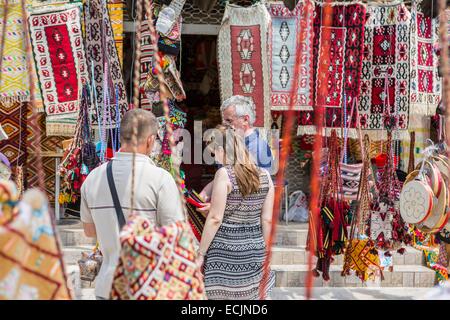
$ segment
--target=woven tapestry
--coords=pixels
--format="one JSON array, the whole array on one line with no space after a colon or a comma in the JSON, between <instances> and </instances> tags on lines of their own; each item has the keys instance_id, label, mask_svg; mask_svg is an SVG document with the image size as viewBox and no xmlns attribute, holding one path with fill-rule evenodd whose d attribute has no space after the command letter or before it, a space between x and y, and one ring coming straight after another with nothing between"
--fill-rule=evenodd
<instances>
[{"instance_id":1,"label":"woven tapestry","mask_svg":"<svg viewBox=\"0 0 450 320\"><path fill-rule=\"evenodd\" d=\"M1 73L0 94L0 101L4 103L21 102L30 100L30 95L27 63L26 56L26 45L24 39L24 29L22 17L22 11L20 1L16 0L8 1L8 13L6 23L6 27L3 23L5 12L5 1L1 1L0 8L0 35L5 32L5 39L3 55L3 60Z\"/></svg>"},{"instance_id":2,"label":"woven tapestry","mask_svg":"<svg viewBox=\"0 0 450 320\"><path fill-rule=\"evenodd\" d=\"M359 103L360 125L373 139L377 138L382 133L382 139L386 137L386 129L398 130L402 138L408 139L409 103L410 42L411 18L409 11L403 3L393 5L380 5L368 7L369 18L366 24L364 36L364 46L363 67L360 98Z\"/></svg>"},{"instance_id":3,"label":"woven tapestry","mask_svg":"<svg viewBox=\"0 0 450 320\"><path fill-rule=\"evenodd\" d=\"M146 94L142 90L145 83L147 79L148 72L151 71L153 54L154 52L151 43L151 37L147 19L143 19L141 27L141 46L140 69L140 86L141 90L140 95L140 108L151 110L152 106L151 101L148 99Z\"/></svg>"},{"instance_id":4,"label":"woven tapestry","mask_svg":"<svg viewBox=\"0 0 450 320\"><path fill-rule=\"evenodd\" d=\"M260 3L250 7L242 7L235 5L228 4L225 9L224 15L218 37L218 58L219 74L221 97L222 101L234 95L240 95L250 97L253 101L256 107L256 120L254 124L255 127L264 127L269 128L270 124L270 91L269 68L267 58L267 31L270 26L270 16L264 4Z\"/></svg>"},{"instance_id":5,"label":"woven tapestry","mask_svg":"<svg viewBox=\"0 0 450 320\"><path fill-rule=\"evenodd\" d=\"M120 63L123 67L123 48L124 32L123 15L124 17L125 4L123 0L108 0L107 5L110 17L112 27L114 36L114 38Z\"/></svg>"},{"instance_id":6,"label":"woven tapestry","mask_svg":"<svg viewBox=\"0 0 450 320\"><path fill-rule=\"evenodd\" d=\"M95 97L91 112L92 116L92 126L97 127L100 125L102 129L115 127L116 123L120 123L120 118L128 109L127 95L124 83L121 66L114 39L113 32L107 8L103 0L89 0L85 7L86 35L86 51L88 63L88 69L90 73L91 85L93 82L93 96Z\"/></svg>"},{"instance_id":7,"label":"woven tapestry","mask_svg":"<svg viewBox=\"0 0 450 320\"><path fill-rule=\"evenodd\" d=\"M410 91L410 114L417 114L434 115L441 96L441 81L438 70L439 62L438 56L434 52L433 46L438 40L438 23L437 19L432 19L424 16L416 2L414 0L411 9L411 43L410 54L411 68Z\"/></svg>"},{"instance_id":8,"label":"woven tapestry","mask_svg":"<svg viewBox=\"0 0 450 320\"><path fill-rule=\"evenodd\" d=\"M3 192L0 216L5 214L9 217L1 221L0 226L0 300L40 300L71 299L71 295L67 286L67 280L64 270L63 261L54 226L52 224L48 204L43 194L35 190L30 190L24 193L22 202L17 203L17 190L12 186L3 182L0 186ZM6 200L4 190L9 190L14 196L8 195Z\"/></svg>"},{"instance_id":9,"label":"woven tapestry","mask_svg":"<svg viewBox=\"0 0 450 320\"><path fill-rule=\"evenodd\" d=\"M26 164L27 156L27 124L28 120L27 118L28 104L17 102L12 104L0 104L0 123L8 137L8 139L0 141L0 152L6 156L13 167L17 165L21 166Z\"/></svg>"},{"instance_id":10,"label":"woven tapestry","mask_svg":"<svg viewBox=\"0 0 450 320\"><path fill-rule=\"evenodd\" d=\"M44 174L45 191L50 202L53 203L55 195L55 157L49 157L47 153L54 153L62 149L62 140L68 139L60 136L50 136L46 135L46 118L44 114L38 114L38 122L41 133L41 145L36 145L36 138L37 134L30 125L28 125L27 144L27 149L28 155L27 159L25 185L26 188L37 187L38 183L38 175L42 175L42 172L39 172L36 165L36 156L35 152L37 148L41 148ZM30 111L28 114L28 123L30 123L32 114Z\"/></svg>"},{"instance_id":11,"label":"woven tapestry","mask_svg":"<svg viewBox=\"0 0 450 320\"><path fill-rule=\"evenodd\" d=\"M272 110L288 110L292 102L291 97L297 53L301 53L300 61L301 65L298 83L298 88L294 97L293 105L295 110L312 110L313 100L313 22L314 6L309 0L297 4L292 12L285 6L283 2L272 2L268 4L268 10L271 16L272 22L272 26L269 33L269 50L270 72L271 98L271 106ZM298 43L298 39L304 39L303 43Z\"/></svg>"},{"instance_id":12,"label":"woven tapestry","mask_svg":"<svg viewBox=\"0 0 450 320\"><path fill-rule=\"evenodd\" d=\"M345 5L333 5L332 21L329 27L323 27L323 10L322 5L316 3L314 22L314 49L313 53L315 93L315 104L325 107L324 122L324 134L329 136L333 128L338 129L347 127L348 137L357 138L356 126L357 120L357 111L354 105L359 96L362 63L364 28L366 17L366 9L364 5L356 3ZM314 124L314 111L302 111L300 114L298 134L314 134L316 130ZM323 82L327 87L327 95L323 96L318 93ZM327 66L328 72L319 74L321 63ZM329 42L325 42L324 34L329 34L330 38ZM337 130L339 136L342 130Z\"/></svg>"},{"instance_id":13,"label":"woven tapestry","mask_svg":"<svg viewBox=\"0 0 450 320\"><path fill-rule=\"evenodd\" d=\"M46 113L49 119L48 135L57 135L74 136L74 120L78 115L82 84L88 83L88 77L81 28L81 4L72 4L55 7L34 8L29 16L30 30L30 37L33 49L39 81Z\"/></svg>"}]
</instances>

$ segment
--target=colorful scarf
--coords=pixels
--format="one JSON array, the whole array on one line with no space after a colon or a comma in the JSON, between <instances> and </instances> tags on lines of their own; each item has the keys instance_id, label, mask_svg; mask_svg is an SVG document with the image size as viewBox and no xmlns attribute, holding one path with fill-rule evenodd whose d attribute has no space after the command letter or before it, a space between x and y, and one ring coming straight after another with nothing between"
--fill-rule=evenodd
<instances>
[{"instance_id":1,"label":"colorful scarf","mask_svg":"<svg viewBox=\"0 0 450 320\"><path fill-rule=\"evenodd\" d=\"M3 104L8 103L29 101L30 97L29 80L28 76L27 57L23 23L21 2L17 0L10 0L8 3L8 13L6 26L2 25L5 13L5 0L0 3L0 36L5 31L5 40L3 54L3 60L1 73L0 94L0 100Z\"/></svg>"},{"instance_id":2,"label":"colorful scarf","mask_svg":"<svg viewBox=\"0 0 450 320\"><path fill-rule=\"evenodd\" d=\"M434 45L438 40L438 19L431 19L431 17L426 17L420 10L420 6L418 6L416 1L413 1L411 9L411 46L410 50L411 58L411 81L410 92L411 114L415 114L434 115L441 97L441 80L439 76L438 67L439 64L438 57L434 52Z\"/></svg>"},{"instance_id":3,"label":"colorful scarf","mask_svg":"<svg viewBox=\"0 0 450 320\"><path fill-rule=\"evenodd\" d=\"M291 94L294 78L294 70L297 52L301 52L302 56L300 59L302 66L298 83L298 89L294 98L294 110L312 110L313 102L313 23L314 5L308 0L304 2L300 1L292 12L286 7L283 2L272 2L268 4L268 8L272 21L272 26L269 33L269 50L271 95L271 106L272 110L288 110L291 103ZM304 39L303 46L297 45L298 38L298 33L302 33L299 39Z\"/></svg>"},{"instance_id":4,"label":"colorful scarf","mask_svg":"<svg viewBox=\"0 0 450 320\"><path fill-rule=\"evenodd\" d=\"M81 27L81 4L72 4L53 7L36 8L32 9L29 19L30 27L30 36L46 113L48 118L47 127L47 135L56 135L73 136L79 109L82 85L88 83L88 76Z\"/></svg>"},{"instance_id":5,"label":"colorful scarf","mask_svg":"<svg viewBox=\"0 0 450 320\"><path fill-rule=\"evenodd\" d=\"M108 128L114 127L120 123L120 118L128 109L127 94L124 84L122 70L113 36L113 32L107 8L104 1L100 0L88 0L85 6L86 50L89 70L94 99L92 106L92 122L93 126L100 126L102 130Z\"/></svg>"},{"instance_id":6,"label":"colorful scarf","mask_svg":"<svg viewBox=\"0 0 450 320\"><path fill-rule=\"evenodd\" d=\"M409 115L410 59L410 46L411 16L404 3L399 4L368 6L369 17L366 23L364 35L364 45L363 68L361 86L361 93L359 101L360 125L373 139L379 138L386 139L386 129L399 130L400 139L409 139L408 126Z\"/></svg>"},{"instance_id":7,"label":"colorful scarf","mask_svg":"<svg viewBox=\"0 0 450 320\"><path fill-rule=\"evenodd\" d=\"M333 5L332 23L329 28L331 33L331 42L328 44L324 42L323 35L324 28L322 19L323 9L322 4L316 4L314 24L314 65L315 101L316 105L325 107L324 122L324 134L329 136L333 128L348 128L347 135L351 138L357 138L356 124L357 115L356 108L352 108L354 101L358 99L360 90L360 84L363 50L364 27L366 18L366 8L363 4ZM316 130L314 124L314 111L301 111L300 116L298 135L307 134L314 134ZM327 96L320 96L318 91L323 81L328 84ZM318 74L320 64L327 64L329 71L325 74ZM325 52L324 48L330 46L330 51ZM342 132L338 130L338 136Z\"/></svg>"},{"instance_id":8,"label":"colorful scarf","mask_svg":"<svg viewBox=\"0 0 450 320\"><path fill-rule=\"evenodd\" d=\"M115 42L120 63L123 67L123 51L124 29L124 25L123 21L125 6L125 1L121 0L108 0L107 6L109 13L114 36L114 40Z\"/></svg>"},{"instance_id":9,"label":"colorful scarf","mask_svg":"<svg viewBox=\"0 0 450 320\"><path fill-rule=\"evenodd\" d=\"M17 203L18 195L15 187L12 183L2 182L0 188L2 203L0 217L6 217L6 219L0 219L0 273L0 299L13 300L39 300L72 299L67 286L67 280L62 262L62 257L55 231L48 208L47 198L38 190L30 190L25 193L21 202Z\"/></svg>"},{"instance_id":10,"label":"colorful scarf","mask_svg":"<svg viewBox=\"0 0 450 320\"><path fill-rule=\"evenodd\" d=\"M249 7L242 7L235 5L227 4L218 37L218 60L221 97L222 101L234 95L240 95L252 98L256 108L256 120L254 124L255 127L270 127L270 91L269 68L267 58L267 31L270 26L270 16L264 4L260 3Z\"/></svg>"}]
</instances>

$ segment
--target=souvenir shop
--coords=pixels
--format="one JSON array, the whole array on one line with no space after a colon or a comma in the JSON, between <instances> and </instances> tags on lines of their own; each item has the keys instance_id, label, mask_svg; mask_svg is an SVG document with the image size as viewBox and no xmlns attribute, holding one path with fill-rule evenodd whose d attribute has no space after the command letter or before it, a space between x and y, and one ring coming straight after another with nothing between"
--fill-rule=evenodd
<instances>
[{"instance_id":1,"label":"souvenir shop","mask_svg":"<svg viewBox=\"0 0 450 320\"><path fill-rule=\"evenodd\" d=\"M444 118L442 51L439 25L447 16L438 14L438 0L365 2L279 1L149 0L9 0L0 4L0 159L1 177L9 182L0 182L0 202L4 205L0 225L26 241L8 242L10 246L47 247L48 259L57 261L32 274L39 278L62 259L49 208L54 205L59 223L64 223L64 215L79 216L80 188L89 172L112 157L119 148L120 118L130 108L150 109L159 120L158 143L151 156L157 164L182 178L194 233L199 237L205 219L192 208L200 200L194 190L199 191L215 174L212 166L180 163L184 142L171 131L184 127L194 134L194 121L203 121L203 131L220 123L220 102L233 95L252 97L256 107L256 128L279 129L283 137L292 133L291 144L274 149L274 153L288 152L284 175L290 202L284 209L284 217L295 206L303 208L303 222L310 222L308 249L319 258L313 275L329 279L330 264L337 255L344 255L343 277L355 272L365 282L392 268L392 253L411 245L424 251L429 267L435 270L439 281L447 281L450 250L450 210L449 169ZM15 250L6 250L0 257L0 263L9 266L0 270L0 280L15 277L15 263L22 258L9 255ZM17 217L41 211L40 234L34 234L17 221ZM70 292L62 285L55 291L26 292L41 298L70 298ZM317 215L307 209L313 195L309 183L320 178ZM41 196L26 190L36 186L45 190L49 203ZM54 281L61 284L66 276L61 264Z\"/></svg>"}]
</instances>

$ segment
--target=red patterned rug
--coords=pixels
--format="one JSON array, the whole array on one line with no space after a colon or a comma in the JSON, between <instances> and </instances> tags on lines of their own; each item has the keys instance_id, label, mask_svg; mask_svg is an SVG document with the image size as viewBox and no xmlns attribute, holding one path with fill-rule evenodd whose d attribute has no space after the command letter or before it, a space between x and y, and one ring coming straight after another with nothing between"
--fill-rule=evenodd
<instances>
[{"instance_id":1,"label":"red patterned rug","mask_svg":"<svg viewBox=\"0 0 450 320\"><path fill-rule=\"evenodd\" d=\"M324 122L324 133L329 137L333 128L349 127L348 136L356 139L357 108L354 101L359 97L363 50L364 28L366 17L366 10L363 4L334 5L331 26L327 27L331 36L329 43L324 43L323 34L324 28L322 19L323 9L320 4L316 4L314 24L314 62L315 104L325 107ZM301 111L300 115L298 135L315 133L314 118L314 111ZM326 96L318 96L318 88L322 82L327 83L328 91ZM319 67L322 63L327 65L329 71L325 74L318 74ZM322 49L330 47L329 52ZM338 135L342 131L338 130Z\"/></svg>"},{"instance_id":2,"label":"red patterned rug","mask_svg":"<svg viewBox=\"0 0 450 320\"><path fill-rule=\"evenodd\" d=\"M301 52L301 56L300 60L302 64L298 84L298 88L293 102L295 110L312 110L313 106L313 23L314 5L309 1L300 1L291 12L282 2L272 2L268 4L268 9L271 16L272 24L269 34L269 49L271 96L271 110L288 110L291 103L291 94L294 78L294 70L297 52ZM305 39L301 46L296 44L298 39Z\"/></svg>"},{"instance_id":3,"label":"red patterned rug","mask_svg":"<svg viewBox=\"0 0 450 320\"><path fill-rule=\"evenodd\" d=\"M47 115L54 117L58 116L62 117L75 116L79 110L79 102L81 95L82 84L87 83L88 75L86 64L81 27L81 4L71 4L43 9L34 9L30 16L30 35L37 68L39 81L45 108Z\"/></svg>"},{"instance_id":4,"label":"red patterned rug","mask_svg":"<svg viewBox=\"0 0 450 320\"><path fill-rule=\"evenodd\" d=\"M408 127L409 117L410 41L411 15L404 3L393 5L380 5L368 7L369 16L365 28L364 43L363 70L361 86L361 96L359 102L360 123L362 128L374 139L381 139L386 138L386 128L392 128L397 134L396 138L409 139Z\"/></svg>"},{"instance_id":5,"label":"red patterned rug","mask_svg":"<svg viewBox=\"0 0 450 320\"><path fill-rule=\"evenodd\" d=\"M424 16L416 2L414 0L411 10L411 60L410 101L411 105L410 110L411 114L417 114L434 115L441 96L441 80L439 76L438 67L439 64L438 57L434 52L433 45L438 39L438 31L437 19L433 20L429 17Z\"/></svg>"},{"instance_id":6,"label":"red patterned rug","mask_svg":"<svg viewBox=\"0 0 450 320\"><path fill-rule=\"evenodd\" d=\"M262 58L267 56L267 31L270 25L270 16L264 4L259 4L248 7L241 7L237 5L227 5L222 22L218 37L218 55L219 75L222 101L234 95L242 95L252 98L256 108L256 120L254 124L255 127L264 127L269 128L270 124L270 92L269 69L267 60Z\"/></svg>"}]
</instances>

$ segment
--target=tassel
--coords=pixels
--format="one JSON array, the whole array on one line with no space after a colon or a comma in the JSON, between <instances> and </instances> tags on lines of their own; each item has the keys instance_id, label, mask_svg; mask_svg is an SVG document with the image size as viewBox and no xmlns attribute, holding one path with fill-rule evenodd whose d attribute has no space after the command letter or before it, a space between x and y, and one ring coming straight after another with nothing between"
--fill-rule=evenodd
<instances>
[{"instance_id":1,"label":"tassel","mask_svg":"<svg viewBox=\"0 0 450 320\"><path fill-rule=\"evenodd\" d=\"M401 255L403 255L405 252L405 248L401 248L396 251Z\"/></svg>"}]
</instances>

